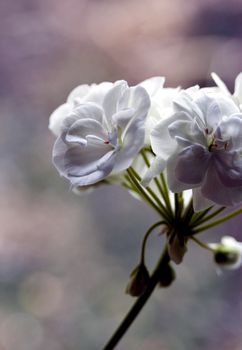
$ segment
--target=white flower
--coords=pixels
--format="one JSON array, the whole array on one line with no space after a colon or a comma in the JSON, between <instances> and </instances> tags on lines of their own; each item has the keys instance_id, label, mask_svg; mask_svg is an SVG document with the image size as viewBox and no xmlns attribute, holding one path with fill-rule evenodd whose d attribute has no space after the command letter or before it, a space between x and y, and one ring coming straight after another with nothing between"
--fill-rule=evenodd
<instances>
[{"instance_id":1,"label":"white flower","mask_svg":"<svg viewBox=\"0 0 242 350\"><path fill-rule=\"evenodd\" d=\"M68 108L66 115L61 114L61 123L57 123L58 118L51 116L54 132L60 132L53 149L53 162L60 174L68 179L74 187L81 186L89 186L105 179L108 175L112 175L127 169L131 164L136 155L142 147L144 142L144 127L145 121L150 104L149 97L144 88L138 86L129 88L125 81L119 81L114 84L103 87L97 86L97 90L94 94L91 87L91 92L84 96L78 97L80 87L73 91L67 102Z\"/></svg>"},{"instance_id":2,"label":"white flower","mask_svg":"<svg viewBox=\"0 0 242 350\"><path fill-rule=\"evenodd\" d=\"M214 251L214 259L217 265L226 269L234 269L239 268L242 264L242 243L237 241L237 240L230 236L225 236L221 239L221 243L211 243L207 245Z\"/></svg>"},{"instance_id":3,"label":"white flower","mask_svg":"<svg viewBox=\"0 0 242 350\"><path fill-rule=\"evenodd\" d=\"M242 72L238 74L238 75L235 80L234 91L234 92L232 95L225 84L222 80L217 74L213 72L211 75L214 81L220 90L227 96L233 99L233 100L239 107L242 111Z\"/></svg>"},{"instance_id":4,"label":"white flower","mask_svg":"<svg viewBox=\"0 0 242 350\"><path fill-rule=\"evenodd\" d=\"M153 77L143 81L139 85L145 88L148 93L150 97L151 102L151 106L149 110L145 126L146 131L145 136L145 144L150 145L150 134L153 128L162 120L168 117L174 112L173 107L173 101L175 97L177 97L180 88L164 88L165 77Z\"/></svg>"},{"instance_id":5,"label":"white flower","mask_svg":"<svg viewBox=\"0 0 242 350\"><path fill-rule=\"evenodd\" d=\"M193 189L193 202L195 211L199 211L213 205L214 203L225 206L231 206L242 202L242 115L237 107L232 100L221 94L206 94L200 91L196 93L193 100L186 92L180 92L180 98L174 102L176 113L169 118L159 123L154 129L151 134L151 145L154 152L157 156L156 162L151 168L148 174L148 180L166 167L167 171L167 180L169 188L174 192L179 192L188 189Z\"/></svg>"}]
</instances>

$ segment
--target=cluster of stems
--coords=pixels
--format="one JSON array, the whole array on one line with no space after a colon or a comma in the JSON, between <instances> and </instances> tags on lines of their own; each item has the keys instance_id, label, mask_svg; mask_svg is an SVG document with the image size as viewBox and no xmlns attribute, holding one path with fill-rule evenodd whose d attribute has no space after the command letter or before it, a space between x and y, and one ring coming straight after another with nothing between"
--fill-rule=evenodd
<instances>
[{"instance_id":1,"label":"cluster of stems","mask_svg":"<svg viewBox=\"0 0 242 350\"><path fill-rule=\"evenodd\" d=\"M184 206L183 193L174 193L174 199L172 202L163 172L160 176L153 179L155 185L157 190L155 190L150 187L143 187L140 182L141 178L134 168L130 167L127 171L125 177L124 186L135 193L150 206L155 210L160 219L152 225L147 231L142 241L140 262L145 264L146 243L149 236L156 228L161 227L168 237L172 234L182 235L186 242L190 239L194 241L203 248L211 250L209 246L199 240L196 235L228 220L241 213L242 207L216 219L215 218L225 210L225 207L211 207L198 213L194 213L192 199L190 201L187 206ZM162 271L170 262L170 258L167 243L163 248L161 255L153 272L150 277L148 285L143 294L139 296L122 322L106 345L102 350L113 350L117 344L126 332L141 310L159 282L159 278ZM149 150L142 150L141 155L148 169L150 165L148 155Z\"/></svg>"}]
</instances>

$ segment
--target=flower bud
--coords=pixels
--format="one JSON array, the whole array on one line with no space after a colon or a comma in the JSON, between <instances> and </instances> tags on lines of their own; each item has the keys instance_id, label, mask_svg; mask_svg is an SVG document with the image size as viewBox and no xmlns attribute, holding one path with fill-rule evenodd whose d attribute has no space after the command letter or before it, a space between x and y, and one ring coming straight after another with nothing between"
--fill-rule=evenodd
<instances>
[{"instance_id":1,"label":"flower bud","mask_svg":"<svg viewBox=\"0 0 242 350\"><path fill-rule=\"evenodd\" d=\"M168 265L164 266L161 272L159 280L159 287L169 287L175 279L176 278L176 274L174 269L173 268L170 264L166 264Z\"/></svg>"},{"instance_id":2,"label":"flower bud","mask_svg":"<svg viewBox=\"0 0 242 350\"><path fill-rule=\"evenodd\" d=\"M235 264L236 266L237 264L240 259L240 253L237 251L227 251L223 249L217 249L219 250L214 253L214 260L218 265L234 268Z\"/></svg>"},{"instance_id":3,"label":"flower bud","mask_svg":"<svg viewBox=\"0 0 242 350\"><path fill-rule=\"evenodd\" d=\"M229 236L226 236L221 239L221 243L216 244L214 243L208 245L214 250L214 260L216 264L223 268L228 269L235 269L240 267L242 263L242 244L241 242L237 242L234 238Z\"/></svg>"},{"instance_id":4,"label":"flower bud","mask_svg":"<svg viewBox=\"0 0 242 350\"><path fill-rule=\"evenodd\" d=\"M146 267L143 263L140 263L132 272L130 275L130 279L128 284L126 288L126 293L134 297L138 297L144 293L149 283L150 279L149 273Z\"/></svg>"}]
</instances>

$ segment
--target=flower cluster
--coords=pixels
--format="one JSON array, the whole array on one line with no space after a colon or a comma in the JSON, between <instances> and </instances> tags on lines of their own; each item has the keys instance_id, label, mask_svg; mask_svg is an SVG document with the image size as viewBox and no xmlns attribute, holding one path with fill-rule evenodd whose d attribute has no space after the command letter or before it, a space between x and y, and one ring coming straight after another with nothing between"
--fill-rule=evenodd
<instances>
[{"instance_id":1,"label":"flower cluster","mask_svg":"<svg viewBox=\"0 0 242 350\"><path fill-rule=\"evenodd\" d=\"M216 74L211 73L216 85L208 88L201 88L197 85L185 89L164 87L165 78L161 77L153 77L129 88L127 81L121 81L79 86L70 93L66 102L55 110L50 117L49 128L57 137L53 150L53 162L60 175L68 179L75 191L90 189L104 183L117 183L125 187L136 197L144 200L154 208L164 220L164 231L167 237L169 257L176 263L180 263L187 249L188 238L201 230L200 225L222 211L226 207L230 207L242 203L242 72L237 76L233 95L231 94L224 83ZM212 207L216 212L206 215ZM172 192L176 194L171 199Z\"/></svg>"},{"instance_id":2,"label":"flower cluster","mask_svg":"<svg viewBox=\"0 0 242 350\"><path fill-rule=\"evenodd\" d=\"M232 206L242 202L242 73L236 78L234 95L230 94L225 85L214 72L213 77L218 87L202 88L195 86L186 90L179 88L164 88L164 77L154 77L146 80L134 87L129 87L125 81L118 81L114 83L105 82L97 85L81 85L74 89L67 98L67 102L55 110L51 115L49 127L54 134L58 136L53 151L53 161L60 174L68 179L74 187L96 185L102 181L111 181L117 175L122 182L122 172L138 162L137 158L143 147L150 148L151 167L140 170L143 178L142 183L145 187L156 176L164 171L166 175L169 189L173 192L179 192L189 189L193 190L193 203L195 211L200 211L214 204L226 206Z\"/></svg>"}]
</instances>

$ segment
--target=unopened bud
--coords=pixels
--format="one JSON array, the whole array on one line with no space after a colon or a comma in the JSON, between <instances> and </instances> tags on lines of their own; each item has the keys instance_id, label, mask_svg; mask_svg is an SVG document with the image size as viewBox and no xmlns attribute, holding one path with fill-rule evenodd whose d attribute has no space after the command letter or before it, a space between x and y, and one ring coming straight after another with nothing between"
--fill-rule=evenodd
<instances>
[{"instance_id":1,"label":"unopened bud","mask_svg":"<svg viewBox=\"0 0 242 350\"><path fill-rule=\"evenodd\" d=\"M214 249L214 260L217 265L226 269L235 269L241 266L242 262L242 246L241 242L237 242L233 237L226 236L221 239L221 243L217 244L209 244L210 248Z\"/></svg>"},{"instance_id":2,"label":"unopened bud","mask_svg":"<svg viewBox=\"0 0 242 350\"><path fill-rule=\"evenodd\" d=\"M176 278L176 274L174 269L173 268L169 263L168 265L164 266L161 272L159 279L159 287L169 287L175 279Z\"/></svg>"},{"instance_id":3,"label":"unopened bud","mask_svg":"<svg viewBox=\"0 0 242 350\"><path fill-rule=\"evenodd\" d=\"M132 272L130 275L130 279L128 284L126 288L126 293L134 297L138 297L144 293L149 283L150 279L149 273L146 267L143 263L140 263Z\"/></svg>"},{"instance_id":4,"label":"unopened bud","mask_svg":"<svg viewBox=\"0 0 242 350\"><path fill-rule=\"evenodd\" d=\"M234 268L239 267L241 258L240 253L238 250L226 249L223 248L225 247L220 247L214 254L214 260L218 265L229 268Z\"/></svg>"}]
</instances>

